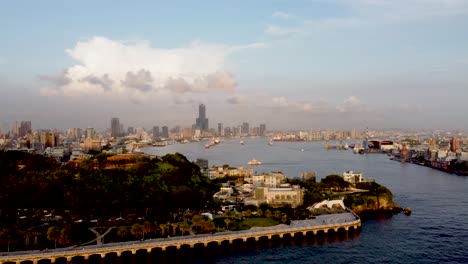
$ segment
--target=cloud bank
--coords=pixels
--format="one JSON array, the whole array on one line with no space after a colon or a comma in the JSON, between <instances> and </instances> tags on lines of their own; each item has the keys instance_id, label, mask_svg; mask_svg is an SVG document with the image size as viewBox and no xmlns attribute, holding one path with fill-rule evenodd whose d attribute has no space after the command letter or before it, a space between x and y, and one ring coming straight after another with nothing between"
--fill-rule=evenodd
<instances>
[{"instance_id":1,"label":"cloud bank","mask_svg":"<svg viewBox=\"0 0 468 264\"><path fill-rule=\"evenodd\" d=\"M90 95L127 96L133 101L143 101L150 94L159 92L164 94L204 93L215 91L232 92L238 84L234 74L230 72L227 66L227 59L231 54L245 50L264 47L262 43L255 43L242 46L229 46L221 44L212 44L195 41L184 47L169 49L156 48L144 41L127 42L113 40L103 37L97 36L90 39L78 42L75 47L65 50L67 54L78 63L66 69L62 73L55 75L42 75L38 78L47 84L39 90L41 95L61 95L65 96Z\"/></svg>"}]
</instances>

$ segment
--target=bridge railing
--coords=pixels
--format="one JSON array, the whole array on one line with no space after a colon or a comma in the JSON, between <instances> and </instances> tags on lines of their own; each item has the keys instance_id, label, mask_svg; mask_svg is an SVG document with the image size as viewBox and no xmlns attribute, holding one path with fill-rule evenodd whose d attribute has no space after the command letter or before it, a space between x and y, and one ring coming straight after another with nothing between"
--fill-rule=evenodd
<instances>
[{"instance_id":1,"label":"bridge railing","mask_svg":"<svg viewBox=\"0 0 468 264\"><path fill-rule=\"evenodd\" d=\"M306 232L355 226L361 224L359 217L353 213L358 220L342 223L328 224L322 225L298 226L292 227L284 225L273 227L256 228L255 230L235 231L219 232L219 233L199 235L152 239L149 240L114 243L96 246L87 246L80 249L72 248L57 249L50 252L35 252L29 251L17 252L13 252L5 256L0 256L0 263L11 261L20 261L36 259L53 259L70 256L72 257L77 256L100 254L104 254L119 251L118 252L139 250L143 249L174 246L187 244L192 245L200 243L207 243L226 240L242 239L252 237L270 236L280 234Z\"/></svg>"}]
</instances>

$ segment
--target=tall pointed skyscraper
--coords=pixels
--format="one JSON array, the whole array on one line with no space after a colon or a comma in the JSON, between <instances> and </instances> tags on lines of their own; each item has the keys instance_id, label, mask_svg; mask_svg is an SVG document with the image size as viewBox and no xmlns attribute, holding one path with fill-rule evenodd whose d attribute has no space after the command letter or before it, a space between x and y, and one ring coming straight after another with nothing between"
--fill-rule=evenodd
<instances>
[{"instance_id":1,"label":"tall pointed skyscraper","mask_svg":"<svg viewBox=\"0 0 468 264\"><path fill-rule=\"evenodd\" d=\"M200 104L199 107L199 116L200 117L196 118L196 128L201 130L203 132L208 131L209 127L208 118L206 118L206 108L204 104Z\"/></svg>"}]
</instances>

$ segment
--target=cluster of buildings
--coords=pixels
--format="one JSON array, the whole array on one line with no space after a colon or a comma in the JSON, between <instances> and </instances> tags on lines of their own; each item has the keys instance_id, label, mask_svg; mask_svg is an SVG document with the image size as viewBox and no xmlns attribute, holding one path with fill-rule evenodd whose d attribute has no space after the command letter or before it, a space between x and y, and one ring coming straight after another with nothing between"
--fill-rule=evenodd
<instances>
[{"instance_id":1,"label":"cluster of buildings","mask_svg":"<svg viewBox=\"0 0 468 264\"><path fill-rule=\"evenodd\" d=\"M303 203L304 190L298 185L292 185L286 182L287 176L281 172L275 172L253 175L253 171L250 169L245 169L241 167L237 168L232 168L218 167L210 171L210 176L221 178L228 176L239 176L242 181L238 181L233 187L229 182L224 183L219 192L214 195L214 198L233 203L237 203L241 202L247 205L253 205L258 206L264 203L274 206L279 206L290 205L293 207L297 207ZM315 173L313 178L315 181ZM239 174L235 174L237 171Z\"/></svg>"}]
</instances>

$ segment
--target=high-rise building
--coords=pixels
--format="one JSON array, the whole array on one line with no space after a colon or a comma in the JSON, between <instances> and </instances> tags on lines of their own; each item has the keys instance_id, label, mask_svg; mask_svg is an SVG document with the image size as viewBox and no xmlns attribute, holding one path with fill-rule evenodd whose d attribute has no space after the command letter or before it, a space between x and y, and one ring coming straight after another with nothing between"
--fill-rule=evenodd
<instances>
[{"instance_id":1,"label":"high-rise building","mask_svg":"<svg viewBox=\"0 0 468 264\"><path fill-rule=\"evenodd\" d=\"M224 136L232 136L231 132L231 128L229 127L225 127L224 130Z\"/></svg>"},{"instance_id":2,"label":"high-rise building","mask_svg":"<svg viewBox=\"0 0 468 264\"><path fill-rule=\"evenodd\" d=\"M111 119L111 137L116 138L120 136L120 122L119 118L115 118L115 117Z\"/></svg>"},{"instance_id":3,"label":"high-rise building","mask_svg":"<svg viewBox=\"0 0 468 264\"><path fill-rule=\"evenodd\" d=\"M124 133L124 126L121 122L120 124L119 131L119 135L120 137L125 136Z\"/></svg>"},{"instance_id":4,"label":"high-rise building","mask_svg":"<svg viewBox=\"0 0 468 264\"><path fill-rule=\"evenodd\" d=\"M249 134L249 123L245 122L242 124L241 131L241 133L244 134Z\"/></svg>"},{"instance_id":5,"label":"high-rise building","mask_svg":"<svg viewBox=\"0 0 468 264\"><path fill-rule=\"evenodd\" d=\"M22 137L26 136L27 135L32 133L32 130L31 121L21 121L20 123L19 136Z\"/></svg>"},{"instance_id":6,"label":"high-rise building","mask_svg":"<svg viewBox=\"0 0 468 264\"><path fill-rule=\"evenodd\" d=\"M129 135L134 134L134 127L130 126L127 128L127 134Z\"/></svg>"},{"instance_id":7,"label":"high-rise building","mask_svg":"<svg viewBox=\"0 0 468 264\"><path fill-rule=\"evenodd\" d=\"M196 128L201 130L203 132L208 131L209 127L209 122L207 117L206 119L206 108L204 104L200 104L199 107L199 115L197 119L196 117L196 125L195 123Z\"/></svg>"},{"instance_id":8,"label":"high-rise building","mask_svg":"<svg viewBox=\"0 0 468 264\"><path fill-rule=\"evenodd\" d=\"M163 126L162 129L161 137L166 138L166 139L169 138L169 130L167 126Z\"/></svg>"},{"instance_id":9,"label":"high-rise building","mask_svg":"<svg viewBox=\"0 0 468 264\"><path fill-rule=\"evenodd\" d=\"M460 150L460 143L459 138L455 137L451 139L450 145L450 149L452 152L456 152L459 148Z\"/></svg>"},{"instance_id":10,"label":"high-rise building","mask_svg":"<svg viewBox=\"0 0 468 264\"><path fill-rule=\"evenodd\" d=\"M15 121L13 125L12 131L13 133L13 137L15 138L19 136L20 134L20 122L16 121Z\"/></svg>"},{"instance_id":11,"label":"high-rise building","mask_svg":"<svg viewBox=\"0 0 468 264\"><path fill-rule=\"evenodd\" d=\"M261 136L265 136L266 132L266 124L260 124L259 131L259 135Z\"/></svg>"},{"instance_id":12,"label":"high-rise building","mask_svg":"<svg viewBox=\"0 0 468 264\"><path fill-rule=\"evenodd\" d=\"M223 124L222 123L218 123L218 136L224 136Z\"/></svg>"},{"instance_id":13,"label":"high-rise building","mask_svg":"<svg viewBox=\"0 0 468 264\"><path fill-rule=\"evenodd\" d=\"M2 126L2 131L1 135L2 134L4 138L8 138L9 134L9 128L8 123L3 123Z\"/></svg>"},{"instance_id":14,"label":"high-rise building","mask_svg":"<svg viewBox=\"0 0 468 264\"><path fill-rule=\"evenodd\" d=\"M159 126L153 126L152 132L153 130L153 138L159 138L160 136Z\"/></svg>"},{"instance_id":15,"label":"high-rise building","mask_svg":"<svg viewBox=\"0 0 468 264\"><path fill-rule=\"evenodd\" d=\"M50 132L43 132L42 134L41 132L40 142L43 144L44 148L51 147L57 147L60 143L60 138L58 133Z\"/></svg>"},{"instance_id":16,"label":"high-rise building","mask_svg":"<svg viewBox=\"0 0 468 264\"><path fill-rule=\"evenodd\" d=\"M94 129L90 127L89 126L86 130L86 139L93 139L94 137Z\"/></svg>"}]
</instances>

